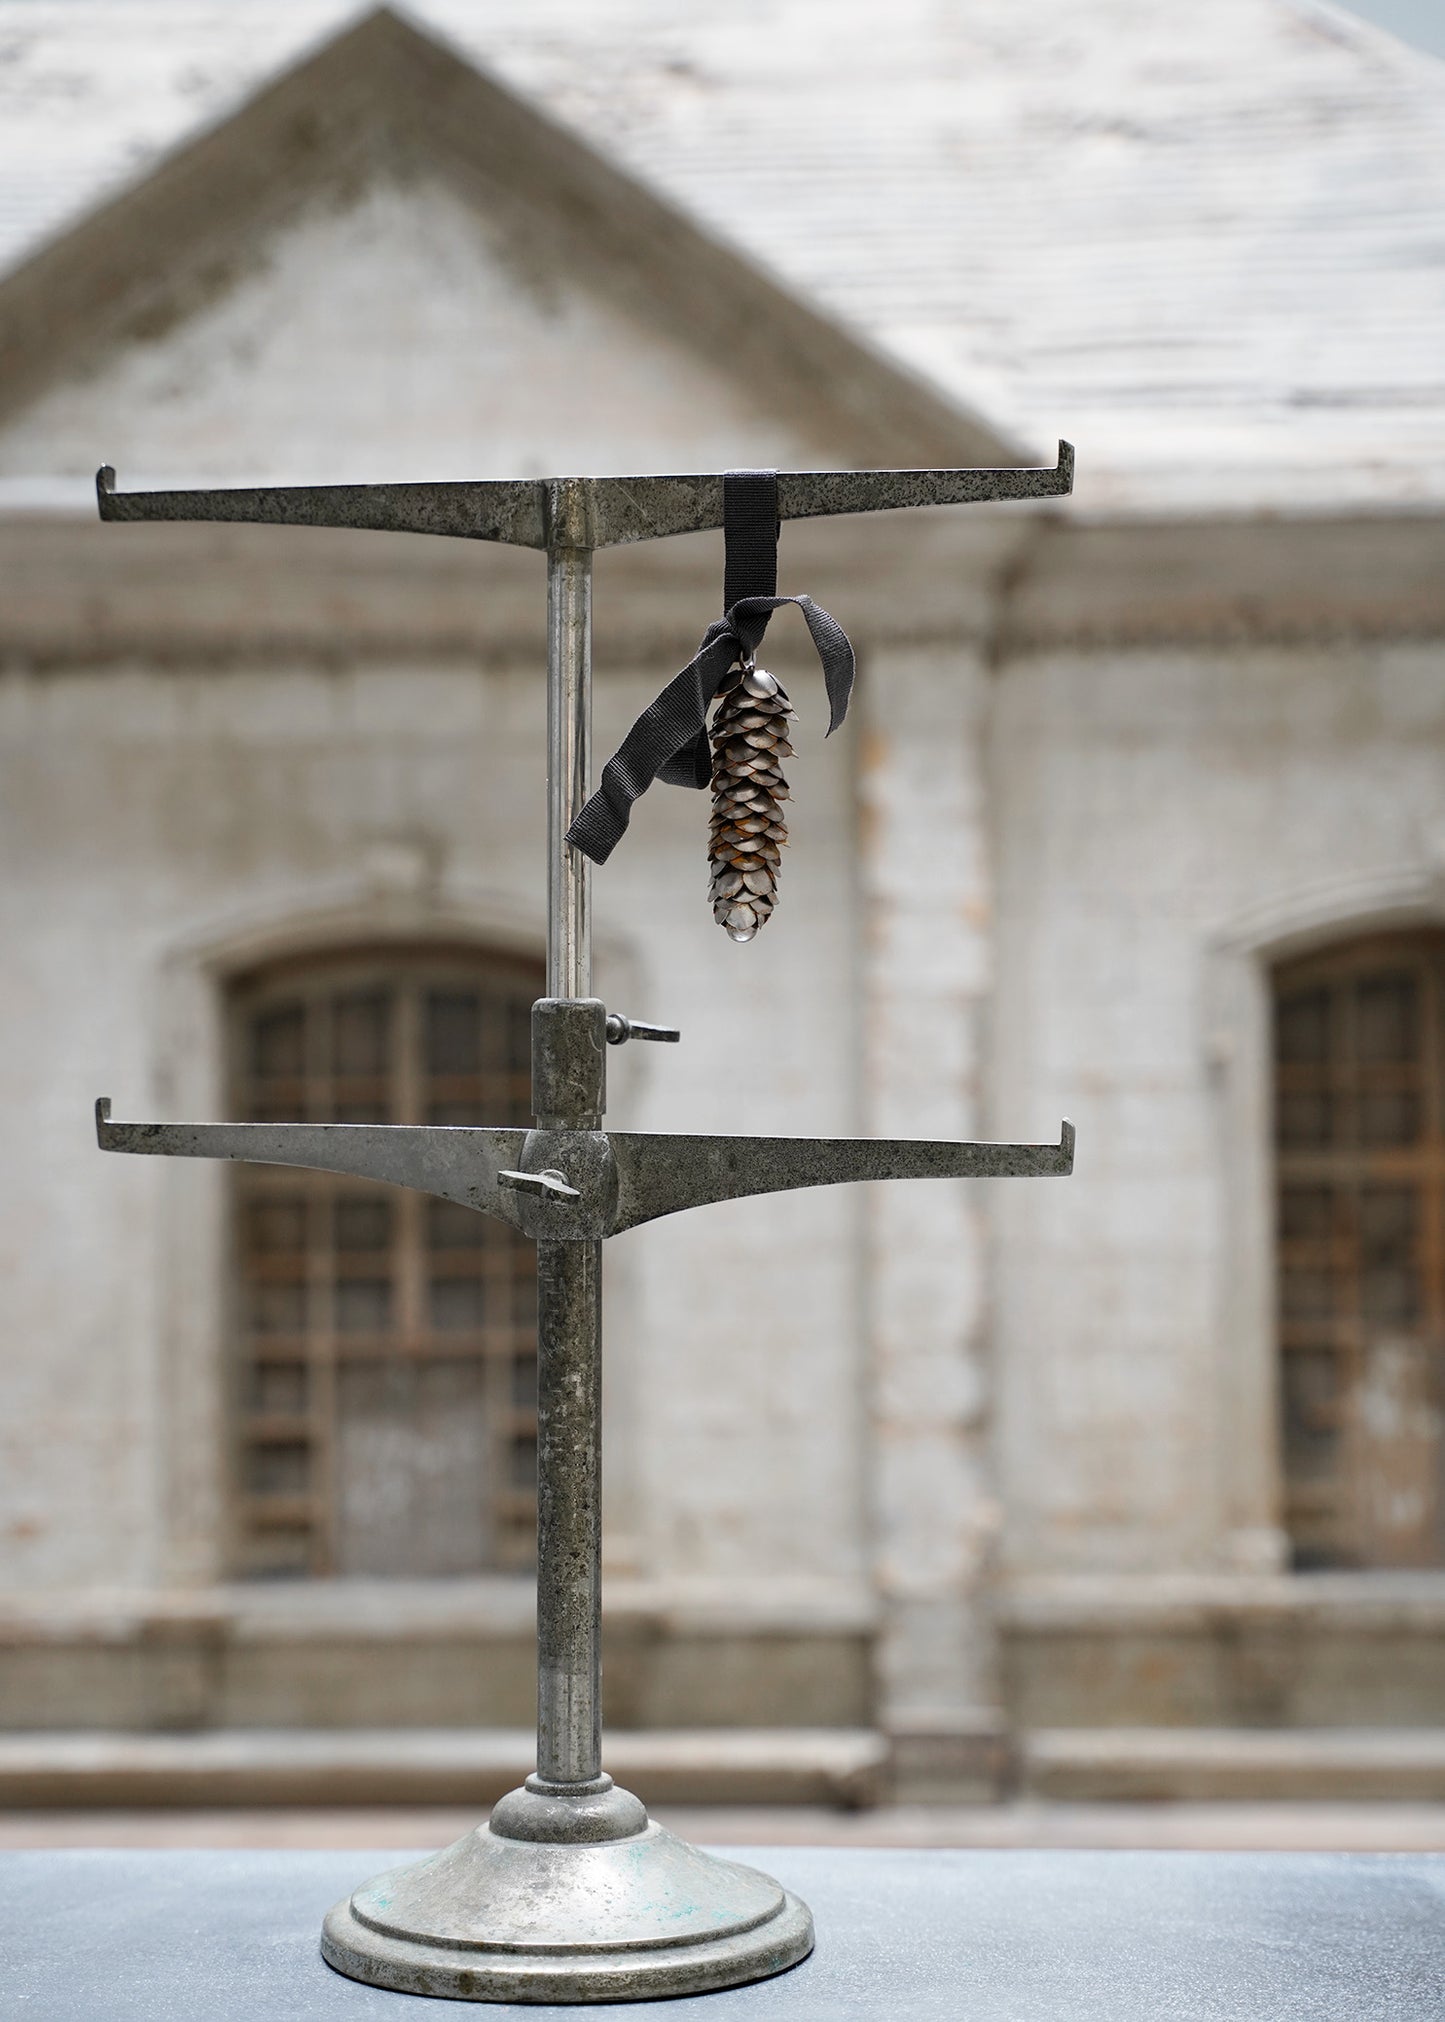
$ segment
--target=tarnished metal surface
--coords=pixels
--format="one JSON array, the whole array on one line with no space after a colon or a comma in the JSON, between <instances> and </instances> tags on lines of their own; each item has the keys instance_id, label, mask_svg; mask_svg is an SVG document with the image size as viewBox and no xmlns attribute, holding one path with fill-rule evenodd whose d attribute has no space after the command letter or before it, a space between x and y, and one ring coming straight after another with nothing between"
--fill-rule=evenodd
<instances>
[{"instance_id":1,"label":"tarnished metal surface","mask_svg":"<svg viewBox=\"0 0 1445 2022\"><path fill-rule=\"evenodd\" d=\"M553 1783L537 1772L528 1776L523 1786L506 1794L493 1808L490 1824L491 1833L502 1838L552 1844L595 1843L633 1837L643 1831L649 1822L645 1808L633 1794L615 1785L612 1778L603 1772L588 1783Z\"/></svg>"},{"instance_id":2,"label":"tarnished metal surface","mask_svg":"<svg viewBox=\"0 0 1445 2022\"><path fill-rule=\"evenodd\" d=\"M611 1045L622 1045L632 1039L648 1041L678 1043L681 1039L680 1029L647 1023L613 1012L606 1017L606 1040Z\"/></svg>"},{"instance_id":3,"label":"tarnished metal surface","mask_svg":"<svg viewBox=\"0 0 1445 2022\"><path fill-rule=\"evenodd\" d=\"M1072 491L1074 466L1073 446L1060 439L1054 467L968 468L941 470L858 471L779 474L779 514L782 519L845 515L928 506L1025 500L1068 495ZM721 483L716 518L700 523L710 526L721 525Z\"/></svg>"},{"instance_id":4,"label":"tarnished metal surface","mask_svg":"<svg viewBox=\"0 0 1445 2022\"><path fill-rule=\"evenodd\" d=\"M1074 1130L1064 1121L1058 1145L603 1132L560 1127L530 1131L411 1125L110 1123L107 1099L97 1103L98 1140L102 1149L295 1165L390 1181L494 1214L539 1243L591 1244L660 1217L710 1203L781 1191L882 1179L1067 1176L1073 1168ZM520 1189L516 1180L555 1174L563 1183Z\"/></svg>"},{"instance_id":5,"label":"tarnished metal surface","mask_svg":"<svg viewBox=\"0 0 1445 2022\"><path fill-rule=\"evenodd\" d=\"M115 491L116 472L107 464L96 474L99 511L104 520L204 520L340 527L457 536L562 551L625 544L723 526L722 474L261 488L126 493ZM845 515L923 506L1039 499L1067 495L1073 483L1073 446L1061 441L1054 467L779 473L779 512L782 519ZM553 495L564 484L581 496L570 521L559 525Z\"/></svg>"},{"instance_id":6,"label":"tarnished metal surface","mask_svg":"<svg viewBox=\"0 0 1445 2022\"><path fill-rule=\"evenodd\" d=\"M839 1139L610 1133L609 1140L618 1170L619 1194L610 1234L701 1204L767 1193L859 1181L910 1178L1066 1176L1073 1167L1074 1127L1064 1122L1058 1146L875 1139Z\"/></svg>"},{"instance_id":7,"label":"tarnished metal surface","mask_svg":"<svg viewBox=\"0 0 1445 2022\"><path fill-rule=\"evenodd\" d=\"M542 1127L529 1134L520 1162L525 1170L559 1170L584 1196L577 1204L555 1198L529 1201L538 1240L538 1355L537 1774L553 1784L585 1784L597 1779L601 1768L601 1233L585 1241L548 1239L544 1231L559 1221L565 1230L578 1209L590 1204L601 1219L616 1198L615 1168L606 1139L598 1129L605 1101L606 1011L600 999L557 1000L539 999L532 1011L533 1101ZM548 802L558 800L555 780Z\"/></svg>"},{"instance_id":8,"label":"tarnished metal surface","mask_svg":"<svg viewBox=\"0 0 1445 2022\"><path fill-rule=\"evenodd\" d=\"M553 1784L590 1783L601 1770L600 1638L601 1532L601 1241L538 1242L538 1561L537 1566L538 1774Z\"/></svg>"},{"instance_id":9,"label":"tarnished metal surface","mask_svg":"<svg viewBox=\"0 0 1445 2022\"><path fill-rule=\"evenodd\" d=\"M115 492L115 470L104 465L96 476L100 518L110 521L160 521L201 520L414 532L494 541L534 548L546 546L544 486L537 481L432 482L162 491L128 494Z\"/></svg>"},{"instance_id":10,"label":"tarnished metal surface","mask_svg":"<svg viewBox=\"0 0 1445 2022\"><path fill-rule=\"evenodd\" d=\"M612 1234L618 1195L618 1171L609 1135L605 1132L540 1128L528 1134L518 1164L527 1173L558 1172L578 1191L575 1202L551 1193L526 1201L519 1224L533 1240L569 1242L602 1240Z\"/></svg>"},{"instance_id":11,"label":"tarnished metal surface","mask_svg":"<svg viewBox=\"0 0 1445 2022\"><path fill-rule=\"evenodd\" d=\"M544 2002L615 2001L703 1992L769 1977L800 1961L813 1948L813 1923L807 1908L765 1873L703 1853L653 1823L634 1835L599 1844L516 1841L481 1826L427 1861L383 1873L333 1908L325 1922L321 1949L328 1963L354 1978L401 1991L481 2001Z\"/></svg>"},{"instance_id":12,"label":"tarnished metal surface","mask_svg":"<svg viewBox=\"0 0 1445 2022\"><path fill-rule=\"evenodd\" d=\"M587 801L591 771L591 546L554 544L548 551L547 809L548 833L547 989L553 998L585 999L590 991L591 943L590 911L592 863L582 852L565 845L565 833ZM550 487L548 516L554 532L566 530L581 538L589 529L581 480L565 480Z\"/></svg>"},{"instance_id":13,"label":"tarnished metal surface","mask_svg":"<svg viewBox=\"0 0 1445 2022\"><path fill-rule=\"evenodd\" d=\"M418 1125L111 1122L109 1098L100 1097L95 1106L98 1145L102 1150L295 1166L390 1182L422 1191L493 1215L519 1229L524 1220L524 1199L501 1188L497 1175L502 1168L519 1166L528 1134L520 1129Z\"/></svg>"},{"instance_id":14,"label":"tarnished metal surface","mask_svg":"<svg viewBox=\"0 0 1445 2022\"><path fill-rule=\"evenodd\" d=\"M599 1126L605 1106L607 1013L600 999L551 997L536 1000L532 1008L532 1097L534 1113L542 1129L596 1130Z\"/></svg>"},{"instance_id":15,"label":"tarnished metal surface","mask_svg":"<svg viewBox=\"0 0 1445 2022\"><path fill-rule=\"evenodd\" d=\"M503 1170L497 1176L500 1185L508 1189L547 1199L575 1202L581 1199L580 1190L570 1185L561 1172L551 1168L544 1168L538 1172L530 1173L513 1170Z\"/></svg>"}]
</instances>

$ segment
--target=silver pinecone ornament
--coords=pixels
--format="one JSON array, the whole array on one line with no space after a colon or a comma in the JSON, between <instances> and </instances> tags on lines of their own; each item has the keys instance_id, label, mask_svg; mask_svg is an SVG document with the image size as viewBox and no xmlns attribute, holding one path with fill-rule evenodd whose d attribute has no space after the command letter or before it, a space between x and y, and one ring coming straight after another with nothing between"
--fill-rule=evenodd
<instances>
[{"instance_id":1,"label":"silver pinecone ornament","mask_svg":"<svg viewBox=\"0 0 1445 2022\"><path fill-rule=\"evenodd\" d=\"M715 919L737 943L750 941L771 916L776 900L781 849L788 837L781 803L790 797L780 762L794 753L786 732L794 716L786 692L768 671L735 662L721 690L710 733L713 750L711 837L710 842L711 896Z\"/></svg>"}]
</instances>

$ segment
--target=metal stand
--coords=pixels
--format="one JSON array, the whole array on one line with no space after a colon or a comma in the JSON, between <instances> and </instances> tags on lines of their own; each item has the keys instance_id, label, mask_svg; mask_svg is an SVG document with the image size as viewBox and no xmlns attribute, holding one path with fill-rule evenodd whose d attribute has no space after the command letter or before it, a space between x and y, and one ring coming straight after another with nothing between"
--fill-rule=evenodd
<instances>
[{"instance_id":1,"label":"metal stand","mask_svg":"<svg viewBox=\"0 0 1445 2022\"><path fill-rule=\"evenodd\" d=\"M590 864L561 839L586 796L590 774L590 587L594 547L721 524L721 478L712 476L121 495L108 468L97 479L103 519L220 519L391 528L504 540L548 551L548 992L532 1009L533 1130L372 1125L111 1123L106 1099L96 1105L102 1149L299 1165L409 1185L501 1218L538 1243L538 1770L496 1805L488 1821L436 1856L371 1880L330 1911L322 1932L322 1955L340 1972L381 1987L462 1999L534 2002L608 2001L700 1992L765 1978L802 1960L814 1944L810 1911L765 1874L705 1854L650 1822L643 1804L602 1772L600 1719L600 1410L602 1242L649 1219L722 1199L863 1179L1067 1174L1074 1138L1067 1122L1056 1146L616 1133L604 1131L606 1044L680 1036L621 1017L590 995ZM1072 456L1063 444L1056 470L782 474L783 517L1067 492Z\"/></svg>"}]
</instances>

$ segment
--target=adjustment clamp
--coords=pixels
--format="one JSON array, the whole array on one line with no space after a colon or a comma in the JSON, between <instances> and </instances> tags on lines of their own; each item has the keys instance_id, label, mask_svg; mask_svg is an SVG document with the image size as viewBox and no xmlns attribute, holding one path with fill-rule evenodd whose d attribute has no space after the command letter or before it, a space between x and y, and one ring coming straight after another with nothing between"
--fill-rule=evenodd
<instances>
[{"instance_id":1,"label":"adjustment clamp","mask_svg":"<svg viewBox=\"0 0 1445 2022\"><path fill-rule=\"evenodd\" d=\"M498 1171L497 1178L499 1185L514 1190L556 1200L576 1201L581 1198L581 1191L569 1184L564 1174L554 1169L548 1169L535 1174L512 1170Z\"/></svg>"},{"instance_id":2,"label":"adjustment clamp","mask_svg":"<svg viewBox=\"0 0 1445 2022\"><path fill-rule=\"evenodd\" d=\"M680 1029L633 1020L619 1013L609 1013L606 1020L606 1039L610 1045L621 1045L632 1039L671 1043L680 1042Z\"/></svg>"}]
</instances>

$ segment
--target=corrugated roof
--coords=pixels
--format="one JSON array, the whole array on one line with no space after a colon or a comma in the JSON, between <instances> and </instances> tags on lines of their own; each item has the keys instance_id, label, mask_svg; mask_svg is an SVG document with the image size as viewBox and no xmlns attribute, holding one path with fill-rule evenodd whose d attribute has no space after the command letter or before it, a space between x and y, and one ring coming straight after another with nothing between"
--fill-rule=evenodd
<instances>
[{"instance_id":1,"label":"corrugated roof","mask_svg":"<svg viewBox=\"0 0 1445 2022\"><path fill-rule=\"evenodd\" d=\"M666 0L421 0L408 11L836 318L1043 450L1060 431L1079 443L1082 501L1156 509L1227 503L1313 507L1445 497L1445 68L1314 0L1219 0L1187 10L1165 0L747 0L702 13ZM0 269L7 268L367 8L338 0L0 0Z\"/></svg>"}]
</instances>

